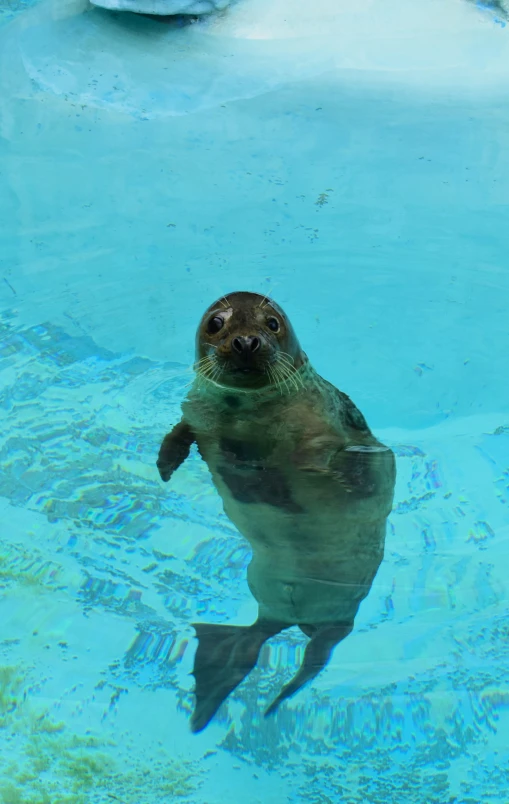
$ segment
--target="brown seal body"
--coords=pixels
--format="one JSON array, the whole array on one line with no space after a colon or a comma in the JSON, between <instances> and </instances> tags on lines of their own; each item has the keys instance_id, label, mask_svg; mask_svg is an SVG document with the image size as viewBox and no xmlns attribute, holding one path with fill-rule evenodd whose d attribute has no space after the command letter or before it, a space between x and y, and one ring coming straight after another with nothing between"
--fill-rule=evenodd
<instances>
[{"instance_id":1,"label":"brown seal body","mask_svg":"<svg viewBox=\"0 0 509 804\"><path fill-rule=\"evenodd\" d=\"M394 454L373 436L364 418L350 399L314 372L286 316L277 305L256 293L232 293L207 309L197 333L197 377L182 407L183 419L164 439L157 464L164 481L182 463L194 441L208 466L228 517L251 545L253 556L248 571L248 584L259 605L259 619L250 627L195 624L199 642L195 659L196 705L191 727L197 732L206 726L223 701L255 665L263 641L295 624L310 638L301 668L266 712L270 712L324 668L334 646L350 633L359 605L367 595L383 557L387 516L392 506L395 477Z\"/></svg>"}]
</instances>

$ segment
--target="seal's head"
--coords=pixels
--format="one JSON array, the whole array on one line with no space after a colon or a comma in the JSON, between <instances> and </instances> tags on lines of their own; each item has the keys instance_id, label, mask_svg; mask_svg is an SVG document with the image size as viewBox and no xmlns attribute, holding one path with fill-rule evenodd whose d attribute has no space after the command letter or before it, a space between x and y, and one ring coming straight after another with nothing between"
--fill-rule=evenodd
<instances>
[{"instance_id":1,"label":"seal's head","mask_svg":"<svg viewBox=\"0 0 509 804\"><path fill-rule=\"evenodd\" d=\"M275 384L288 384L294 374L306 360L290 322L281 308L265 296L247 292L235 292L223 297L209 307L202 318L197 332L196 345L196 369L201 376L221 386L247 390L258 389Z\"/></svg>"}]
</instances>

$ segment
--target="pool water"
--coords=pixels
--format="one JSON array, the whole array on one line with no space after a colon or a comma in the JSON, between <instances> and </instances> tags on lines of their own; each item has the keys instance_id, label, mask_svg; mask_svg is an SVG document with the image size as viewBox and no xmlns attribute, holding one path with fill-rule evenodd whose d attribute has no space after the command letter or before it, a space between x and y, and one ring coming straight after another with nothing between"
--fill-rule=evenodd
<instances>
[{"instance_id":1,"label":"pool water","mask_svg":"<svg viewBox=\"0 0 509 804\"><path fill-rule=\"evenodd\" d=\"M76 2L7 4L0 17L0 418L0 803L42 804L296 802L363 804L506 804L509 779L509 623L508 614L509 494L508 265L509 111L507 100L509 28L500 9L452 0L429 4L317 2L312 11L266 0L241 0L217 18L190 24L111 14ZM193 702L194 621L248 624L257 614L246 580L250 549L226 517L205 465L195 451L166 486L154 466L162 436L177 421L192 373L195 328L211 301L232 290L269 291L288 313L314 368L353 398L376 435L396 453L398 477L383 562L350 636L335 650L327 670L268 720L262 710L301 661L305 638L294 628L265 644L257 667L199 736L188 731Z\"/></svg>"}]
</instances>

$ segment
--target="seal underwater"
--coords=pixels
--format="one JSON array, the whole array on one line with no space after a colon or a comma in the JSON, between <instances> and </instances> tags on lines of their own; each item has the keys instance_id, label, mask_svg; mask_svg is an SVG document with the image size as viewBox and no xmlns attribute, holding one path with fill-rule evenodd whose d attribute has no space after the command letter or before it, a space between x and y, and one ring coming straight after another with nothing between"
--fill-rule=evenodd
<instances>
[{"instance_id":1,"label":"seal underwater","mask_svg":"<svg viewBox=\"0 0 509 804\"><path fill-rule=\"evenodd\" d=\"M395 479L394 453L373 436L364 418L350 399L314 371L282 309L268 298L255 293L235 292L215 302L204 314L196 334L196 378L182 407L183 418L162 441L157 464L161 477L166 482L187 457L194 441L209 469L227 515L253 549L247 580L260 609L256 622L249 626L194 624L198 642L194 665L196 703L190 726L195 733L205 728L226 698L254 668L264 641L296 624L309 638L301 668L284 687L265 713L270 713L324 669L335 646L351 633L359 606L368 593L383 558L387 517L392 507Z\"/></svg>"}]
</instances>

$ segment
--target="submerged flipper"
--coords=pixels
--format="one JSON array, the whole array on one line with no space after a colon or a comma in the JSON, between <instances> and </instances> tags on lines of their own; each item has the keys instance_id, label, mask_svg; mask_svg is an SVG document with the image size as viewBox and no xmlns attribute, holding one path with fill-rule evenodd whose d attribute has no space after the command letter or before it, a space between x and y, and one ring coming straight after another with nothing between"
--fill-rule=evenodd
<instances>
[{"instance_id":1,"label":"submerged flipper","mask_svg":"<svg viewBox=\"0 0 509 804\"><path fill-rule=\"evenodd\" d=\"M317 628L304 626L300 627L311 639L306 648L302 665L292 680L283 687L280 693L266 711L265 716L272 714L276 711L282 701L292 696L306 684L317 676L326 665L335 646L349 635L353 627L353 622L346 624L337 624L325 625Z\"/></svg>"},{"instance_id":2,"label":"submerged flipper","mask_svg":"<svg viewBox=\"0 0 509 804\"><path fill-rule=\"evenodd\" d=\"M191 723L191 730L196 733L204 729L216 713L225 699L236 688L255 666L261 648L264 642L288 626L272 622L258 621L249 627L208 624L193 624L198 640L198 646L194 660L195 692L196 701Z\"/></svg>"}]
</instances>

